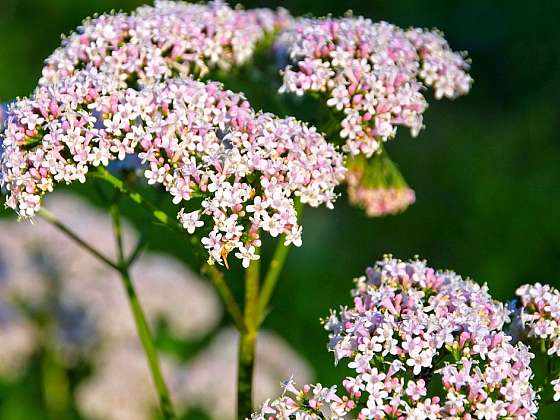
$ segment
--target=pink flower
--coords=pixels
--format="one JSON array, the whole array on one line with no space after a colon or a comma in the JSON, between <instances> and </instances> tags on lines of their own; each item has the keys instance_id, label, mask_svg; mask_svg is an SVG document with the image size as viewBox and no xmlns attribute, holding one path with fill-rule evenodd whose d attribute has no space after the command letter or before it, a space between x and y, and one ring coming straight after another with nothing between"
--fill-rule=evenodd
<instances>
[{"instance_id":1,"label":"pink flower","mask_svg":"<svg viewBox=\"0 0 560 420\"><path fill-rule=\"evenodd\" d=\"M333 415L333 410L326 411L327 403L309 405L306 392L296 394L295 398L284 396L270 404L280 418L288 404L289 397L291 413L307 419L326 418L386 418L436 419L453 417L489 419L505 418L534 418L537 408L537 395L530 382L532 377L530 362L533 356L524 344L510 344L511 338L502 331L509 314L504 305L492 299L486 288L448 271L435 271L423 261L415 260L404 262L388 256L367 271L367 275L356 279L353 307L343 306L325 322L325 328L330 332L328 348L335 354L335 363L347 359L349 368L355 372L343 382L343 393L338 393L338 398L353 404L346 404ZM381 355L372 344L386 341L388 336L393 338L396 351ZM271 419L276 418L268 414L255 419ZM304 389L311 389L319 385L308 385ZM443 341L438 336L447 337Z\"/></svg>"},{"instance_id":2,"label":"pink flower","mask_svg":"<svg viewBox=\"0 0 560 420\"><path fill-rule=\"evenodd\" d=\"M286 50L294 64L286 66L283 71L283 84L280 91L299 94L317 92L326 97L326 105L342 112L340 137L346 140L344 151L352 155L365 154L368 158L379 149L381 143L395 137L398 125L408 127L415 137L423 126L422 115L427 107L427 102L422 92L425 86L434 87L436 98L446 97L453 98L469 91L472 80L468 73L469 64L462 54L453 52L439 32L419 29L404 30L385 22L375 23L362 17L311 19L304 18L296 20L294 25L282 33L276 48Z\"/></svg>"},{"instance_id":3,"label":"pink flower","mask_svg":"<svg viewBox=\"0 0 560 420\"><path fill-rule=\"evenodd\" d=\"M336 196L334 189L345 177L342 156L317 132L292 118L280 119L273 115L255 112L241 95L225 90L218 84L197 82L191 79L171 80L139 90L117 88L101 73L94 70L77 73L53 86L39 88L32 98L18 100L12 107L12 117L5 133L4 152L0 165L2 185L9 191L7 205L16 210L21 217L32 217L39 210L41 198L59 183L85 182L88 171L123 157L123 136L126 140L125 154L135 153L148 167L143 173L149 184L160 184L168 191L174 204L188 203L193 197L201 197L201 208L186 212L179 208L178 218L189 234L205 225L209 228L202 242L209 253L210 262L227 265L227 257L232 251L246 265L257 257L251 250L260 245L260 233L267 232L273 237L285 234L284 243L301 245L301 230L294 205L295 198L312 206L326 205L331 208ZM105 115L105 124L98 125L96 115ZM34 133L28 133L28 124L36 124ZM44 110L45 118L38 116L38 110Z\"/></svg>"}]
</instances>

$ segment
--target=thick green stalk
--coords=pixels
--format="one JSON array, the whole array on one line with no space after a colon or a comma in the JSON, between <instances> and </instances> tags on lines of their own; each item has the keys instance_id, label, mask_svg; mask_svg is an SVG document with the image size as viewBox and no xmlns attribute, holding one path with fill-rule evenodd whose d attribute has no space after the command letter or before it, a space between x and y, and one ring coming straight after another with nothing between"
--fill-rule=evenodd
<instances>
[{"instance_id":1,"label":"thick green stalk","mask_svg":"<svg viewBox=\"0 0 560 420\"><path fill-rule=\"evenodd\" d=\"M259 305L259 317L257 327L258 328L265 318L270 300L276 287L278 281L289 252L289 247L284 244L285 238L283 234L278 240L278 243L264 279L258 305ZM300 219L304 208L298 199L295 203L295 207L298 215L298 219Z\"/></svg>"},{"instance_id":2,"label":"thick green stalk","mask_svg":"<svg viewBox=\"0 0 560 420\"><path fill-rule=\"evenodd\" d=\"M113 205L111 209L115 238L117 245L117 251L120 268L121 279L126 292L133 315L138 335L145 353L154 385L158 394L161 412L165 420L175 419L175 416L169 392L161 371L160 363L153 339L143 310L129 273L129 267L126 263L124 255L122 233L122 229L119 209L117 205Z\"/></svg>"},{"instance_id":3,"label":"thick green stalk","mask_svg":"<svg viewBox=\"0 0 560 420\"><path fill-rule=\"evenodd\" d=\"M59 420L69 418L68 408L70 403L70 395L68 379L65 371L62 367L58 365L50 348L45 348L41 363L43 392L46 407L50 418Z\"/></svg>"},{"instance_id":4,"label":"thick green stalk","mask_svg":"<svg viewBox=\"0 0 560 420\"><path fill-rule=\"evenodd\" d=\"M282 269L289 253L289 247L284 244L284 237L283 235L278 239L278 243L274 253L267 272L264 278L263 284L259 300L259 318L258 323L259 327L264 320L269 303L278 281Z\"/></svg>"},{"instance_id":5,"label":"thick green stalk","mask_svg":"<svg viewBox=\"0 0 560 420\"><path fill-rule=\"evenodd\" d=\"M152 336L142 308L130 277L127 270L122 271L121 278L127 294L140 340L147 358L152 378L158 394L161 412L165 420L175 419L174 412L168 389L161 371L159 360Z\"/></svg>"},{"instance_id":6,"label":"thick green stalk","mask_svg":"<svg viewBox=\"0 0 560 420\"><path fill-rule=\"evenodd\" d=\"M259 259L251 262L245 273L245 299L244 316L246 331L240 331L240 336L238 358L238 378L237 401L237 415L239 420L242 420L250 416L253 411L252 404L252 389L255 353L259 314L259 288L260 266Z\"/></svg>"}]
</instances>

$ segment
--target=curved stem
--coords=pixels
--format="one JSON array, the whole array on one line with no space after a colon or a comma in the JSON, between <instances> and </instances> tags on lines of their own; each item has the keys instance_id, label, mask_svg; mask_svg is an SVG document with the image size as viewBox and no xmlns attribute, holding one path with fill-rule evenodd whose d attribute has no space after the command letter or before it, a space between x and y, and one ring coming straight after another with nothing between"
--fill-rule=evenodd
<instances>
[{"instance_id":1,"label":"curved stem","mask_svg":"<svg viewBox=\"0 0 560 420\"><path fill-rule=\"evenodd\" d=\"M42 208L38 211L38 215L46 221L58 229L66 235L81 247L109 266L118 271L120 271L120 267L115 263L105 256L93 246L91 245L81 238L74 232L60 221L55 215L44 208Z\"/></svg>"},{"instance_id":2,"label":"curved stem","mask_svg":"<svg viewBox=\"0 0 560 420\"><path fill-rule=\"evenodd\" d=\"M161 371L159 360L151 334L143 311L132 282L127 270L124 270L121 275L122 281L125 288L134 318L140 340L147 358L152 378L158 394L161 409L163 417L167 420L174 419L175 417L168 389Z\"/></svg>"},{"instance_id":3,"label":"curved stem","mask_svg":"<svg viewBox=\"0 0 560 420\"><path fill-rule=\"evenodd\" d=\"M260 265L258 261L253 261L246 272L246 285L245 308L244 314L242 314L233 294L225 281L222 273L214 267L206 265L203 270L208 275L223 301L226 309L232 318L240 334L238 365L238 418L243 419L250 416L252 412L252 382L257 332L261 317L259 293L259 275ZM140 205L150 212L155 219L169 227L184 234L181 225L144 198L140 193L129 190L123 181L112 175L103 167L91 174L107 182L119 191L127 196L134 202ZM263 308L267 305L285 259L278 257L273 270L268 276L268 283ZM282 240L281 246L285 247ZM299 206L298 200L295 206Z\"/></svg>"},{"instance_id":4,"label":"curved stem","mask_svg":"<svg viewBox=\"0 0 560 420\"><path fill-rule=\"evenodd\" d=\"M159 399L160 407L163 417L167 420L175 418L174 412L169 392L161 371L160 363L152 336L143 310L129 273L129 268L125 260L123 246L122 229L119 208L115 203L111 208L114 233L117 246L118 259L120 267L121 279L126 292L140 340L146 356L151 374Z\"/></svg>"},{"instance_id":5,"label":"curved stem","mask_svg":"<svg viewBox=\"0 0 560 420\"><path fill-rule=\"evenodd\" d=\"M54 214L43 208L38 213L43 219L58 229L80 246L104 263L119 272L128 297L140 340L148 360L150 370L160 401L160 405L163 416L166 420L175 418L168 390L161 372L159 361L153 340L142 308L137 295L129 273L130 264L135 258L135 253L126 261L124 255L124 251L122 241L122 231L120 219L120 214L117 206L113 206L111 210L116 242L117 242L118 264L112 261L93 246L87 242L60 221Z\"/></svg>"},{"instance_id":6,"label":"curved stem","mask_svg":"<svg viewBox=\"0 0 560 420\"><path fill-rule=\"evenodd\" d=\"M259 312L258 326L260 326L266 316L269 303L277 284L279 277L288 255L289 251L289 247L284 244L284 236L280 236L279 240L271 261L267 272L264 278L262 289L259 300ZM304 208L298 199L295 203L295 207L298 215L298 219L300 219Z\"/></svg>"},{"instance_id":7,"label":"curved stem","mask_svg":"<svg viewBox=\"0 0 560 420\"><path fill-rule=\"evenodd\" d=\"M240 331L240 336L238 358L238 378L237 401L237 415L239 420L242 420L250 417L253 411L252 406L252 388L257 332L258 328L259 310L259 292L260 260L253 260L246 270L245 275L245 299L244 316L246 331Z\"/></svg>"},{"instance_id":8,"label":"curved stem","mask_svg":"<svg viewBox=\"0 0 560 420\"><path fill-rule=\"evenodd\" d=\"M127 195L132 201L140 205L145 209L158 221L164 224L173 230L178 232L183 235L186 233L180 224L171 218L139 193L130 190L123 181L111 174L105 168L101 168L91 173L96 177L107 182L123 194ZM207 274L221 298L227 311L232 318L237 328L240 332L245 330L245 327L242 314L238 304L231 290L225 281L222 273L214 267L207 264L203 267L203 273ZM132 256L128 261L133 261Z\"/></svg>"},{"instance_id":9,"label":"curved stem","mask_svg":"<svg viewBox=\"0 0 560 420\"><path fill-rule=\"evenodd\" d=\"M138 240L138 241L132 252L130 254L126 261L126 266L131 267L141 255L145 248L146 248L147 244L145 235L142 234Z\"/></svg>"},{"instance_id":10,"label":"curved stem","mask_svg":"<svg viewBox=\"0 0 560 420\"><path fill-rule=\"evenodd\" d=\"M166 213L159 209L149 201L144 198L140 193L128 189L124 181L114 176L104 167L100 166L95 170L90 172L90 175L107 182L111 185L118 191L126 195L134 202L140 205L150 212L155 219L164 224L184 234L184 230L178 222L169 217Z\"/></svg>"}]
</instances>

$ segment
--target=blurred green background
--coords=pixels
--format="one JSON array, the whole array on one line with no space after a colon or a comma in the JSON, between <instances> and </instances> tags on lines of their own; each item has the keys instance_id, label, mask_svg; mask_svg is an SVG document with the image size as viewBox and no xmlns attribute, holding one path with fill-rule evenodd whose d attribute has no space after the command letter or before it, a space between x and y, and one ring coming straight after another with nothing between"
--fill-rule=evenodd
<instances>
[{"instance_id":1,"label":"blurred green background","mask_svg":"<svg viewBox=\"0 0 560 420\"><path fill-rule=\"evenodd\" d=\"M304 246L292 251L273 302L274 309L264 325L282 334L313 366L320 381L332 384L341 374L332 369L332 356L325 351L326 335L318 321L332 307L350 302L351 280L387 252L404 259L419 254L437 268L451 268L461 274L487 283L496 298L509 299L520 283L538 281L560 286L560 88L560 33L558 26L560 7L557 2L483 1L458 2L441 0L409 1L333 1L292 0L288 1L242 1L243 6L283 6L294 14L339 15L350 9L356 14L387 21L403 26L436 27L444 31L453 49L468 51L472 61L471 73L475 81L471 94L455 101L433 101L425 116L426 129L413 141L404 131L387 147L417 195L417 203L402 215L370 220L359 210L348 206L345 195L341 197L333 211L307 209L304 216ZM147 2L138 0L0 0L0 101L29 94L36 85L44 59L59 45L61 33L69 33L88 15L113 9L129 10ZM155 226L150 231L151 245L189 260L189 250L175 247ZM247 92L256 107L267 108L266 100ZM130 208L130 217L142 223L144 216Z\"/></svg>"}]
</instances>

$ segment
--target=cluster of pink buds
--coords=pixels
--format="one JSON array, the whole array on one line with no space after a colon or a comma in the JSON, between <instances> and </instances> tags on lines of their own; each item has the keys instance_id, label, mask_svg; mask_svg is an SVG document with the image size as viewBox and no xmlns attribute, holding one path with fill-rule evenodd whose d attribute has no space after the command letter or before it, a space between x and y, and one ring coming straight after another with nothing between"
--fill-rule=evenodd
<instances>
[{"instance_id":1,"label":"cluster of pink buds","mask_svg":"<svg viewBox=\"0 0 560 420\"><path fill-rule=\"evenodd\" d=\"M367 275L357 279L353 305L332 313L324 325L330 333L329 349L334 352L336 363L347 358L348 366L356 373L343 381L343 396L336 395L336 388L324 388L319 385L305 386L300 391L290 385L281 399L264 405L262 412L254 417L258 419L297 418L351 418L364 419L403 418L413 419L462 418L496 419L501 418L534 418L537 408L537 395L530 382L533 376L530 364L533 355L523 343L511 344L511 337L502 331L504 324L509 321L509 312L504 305L493 300L486 287L462 278L453 272L440 272L426 266L426 262L415 260L405 262L387 257L367 270Z\"/></svg>"},{"instance_id":2,"label":"cluster of pink buds","mask_svg":"<svg viewBox=\"0 0 560 420\"><path fill-rule=\"evenodd\" d=\"M56 85L39 87L32 98L19 100L12 105L3 143L4 152L1 163L1 185L8 191L7 206L16 210L21 217L31 217L39 210L41 197L58 183L85 182L88 172L113 160L124 160L127 155L137 154L147 167L145 174L149 184L160 184L172 195L174 204L183 204L178 217L189 234L201 229L202 242L209 253L211 262L227 265L227 255L233 251L246 267L252 259L259 259L254 250L260 243L260 230L267 232L274 237L284 233L286 244L301 245L301 228L298 223L294 200L314 206L325 204L330 208L336 197L334 189L344 177L343 157L317 131L291 118L280 119L270 114L255 112L243 96L223 89L220 84L198 82L191 79L173 79L140 90L115 88L113 80L93 69L62 80Z\"/></svg>"},{"instance_id":3,"label":"cluster of pink buds","mask_svg":"<svg viewBox=\"0 0 560 420\"><path fill-rule=\"evenodd\" d=\"M290 17L285 10L257 9L253 10L231 9L225 2L215 1L205 5L166 1L156 1L155 7L145 6L138 9L131 15L121 14L104 15L85 21L77 31L64 40L63 44L47 60L40 83L44 85L53 84L87 67L93 67L119 81L121 88L133 85L147 86L172 77L184 77L190 75L203 76L213 69L226 70L233 66L245 63L253 54L258 42L263 41L267 35L279 30L288 24Z\"/></svg>"},{"instance_id":4,"label":"cluster of pink buds","mask_svg":"<svg viewBox=\"0 0 560 420\"><path fill-rule=\"evenodd\" d=\"M412 135L416 136L423 126L422 116L428 104L422 92L426 85L433 87L437 98L446 97L453 98L469 91L472 80L467 73L469 65L463 55L452 51L440 33L416 29L405 30L385 22L375 23L365 18L346 17L337 19L300 19L279 38L279 48L287 49L293 64L284 68L281 92L290 92L298 94L315 93L330 107L342 114L340 137L346 140L345 151L353 155L364 154L368 157L378 150L381 144L396 135L397 126L409 127Z\"/></svg>"},{"instance_id":5,"label":"cluster of pink buds","mask_svg":"<svg viewBox=\"0 0 560 420\"><path fill-rule=\"evenodd\" d=\"M399 213L403 211L415 202L415 192L409 188L365 188L361 186L354 187L349 185L348 191L349 201L363 207L368 217L375 217Z\"/></svg>"},{"instance_id":6,"label":"cluster of pink buds","mask_svg":"<svg viewBox=\"0 0 560 420\"><path fill-rule=\"evenodd\" d=\"M378 217L402 212L415 202L415 192L409 187L398 169L387 154L378 152L368 159L362 155L348 158L346 165L348 169L346 179L348 187L347 191L349 200L353 204L364 209L368 217Z\"/></svg>"}]
</instances>

